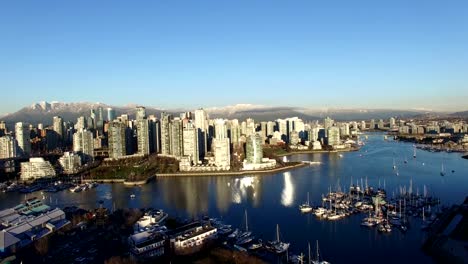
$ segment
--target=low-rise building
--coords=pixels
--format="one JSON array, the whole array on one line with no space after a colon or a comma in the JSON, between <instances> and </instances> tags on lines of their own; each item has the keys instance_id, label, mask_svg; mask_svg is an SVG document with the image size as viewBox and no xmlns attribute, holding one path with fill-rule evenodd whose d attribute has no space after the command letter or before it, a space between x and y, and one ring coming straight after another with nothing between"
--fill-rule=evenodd
<instances>
[{"instance_id":1,"label":"low-rise building","mask_svg":"<svg viewBox=\"0 0 468 264\"><path fill-rule=\"evenodd\" d=\"M160 256L164 255L165 251L165 246L167 238L163 233L159 232L148 231L144 231L130 236L128 239L128 243L130 247L130 252L132 257L141 260Z\"/></svg>"},{"instance_id":2,"label":"low-rise building","mask_svg":"<svg viewBox=\"0 0 468 264\"><path fill-rule=\"evenodd\" d=\"M192 254L200 250L211 240L215 239L217 236L217 228L210 226L212 225L203 224L199 222L195 222L188 225L181 227L170 232L170 244L172 249L176 255L185 255Z\"/></svg>"}]
</instances>

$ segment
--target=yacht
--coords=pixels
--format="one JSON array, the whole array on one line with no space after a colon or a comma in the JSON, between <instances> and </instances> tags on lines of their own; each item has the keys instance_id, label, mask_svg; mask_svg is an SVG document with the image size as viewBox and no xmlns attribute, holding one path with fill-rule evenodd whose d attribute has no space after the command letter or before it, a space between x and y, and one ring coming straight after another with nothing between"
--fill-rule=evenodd
<instances>
[{"instance_id":1,"label":"yacht","mask_svg":"<svg viewBox=\"0 0 468 264\"><path fill-rule=\"evenodd\" d=\"M308 213L312 211L312 207L310 206L309 197L309 191L307 194L307 202L303 204L300 205L299 208L302 213Z\"/></svg>"},{"instance_id":2,"label":"yacht","mask_svg":"<svg viewBox=\"0 0 468 264\"><path fill-rule=\"evenodd\" d=\"M276 241L271 242L272 247L273 245L273 249L277 254L281 254L287 251L290 245L290 243L287 243L280 241L279 232L279 225L277 225L276 237Z\"/></svg>"}]
</instances>

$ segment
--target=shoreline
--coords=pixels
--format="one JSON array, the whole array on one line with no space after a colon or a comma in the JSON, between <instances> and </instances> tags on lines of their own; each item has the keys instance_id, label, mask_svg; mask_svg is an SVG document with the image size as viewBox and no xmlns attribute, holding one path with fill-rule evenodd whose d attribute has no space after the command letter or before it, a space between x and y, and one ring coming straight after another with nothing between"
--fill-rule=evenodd
<instances>
[{"instance_id":1,"label":"shoreline","mask_svg":"<svg viewBox=\"0 0 468 264\"><path fill-rule=\"evenodd\" d=\"M300 162L300 163L293 165L277 168L265 170L251 171L244 171L232 172L228 171L210 172L186 172L168 173L164 173L156 174L156 178L163 177L173 177L196 176L237 176L257 174L257 175L262 174L269 174L278 172L291 170L303 167L310 165L306 163Z\"/></svg>"},{"instance_id":2,"label":"shoreline","mask_svg":"<svg viewBox=\"0 0 468 264\"><path fill-rule=\"evenodd\" d=\"M333 150L311 150L297 151L279 154L276 154L276 156L280 157L296 155L297 154L305 154L324 153L331 153L350 152L357 151L360 149L358 148L356 148L354 149Z\"/></svg>"}]
</instances>

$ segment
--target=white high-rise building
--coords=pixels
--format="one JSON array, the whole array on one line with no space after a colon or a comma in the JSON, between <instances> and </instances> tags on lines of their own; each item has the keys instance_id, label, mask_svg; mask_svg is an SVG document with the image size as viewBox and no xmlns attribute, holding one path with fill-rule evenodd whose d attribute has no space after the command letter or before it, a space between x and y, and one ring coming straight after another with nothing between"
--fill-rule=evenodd
<instances>
[{"instance_id":1,"label":"white high-rise building","mask_svg":"<svg viewBox=\"0 0 468 264\"><path fill-rule=\"evenodd\" d=\"M241 131L238 120L236 119L229 121L230 125L230 142L233 144L237 144L240 142L241 132Z\"/></svg>"},{"instance_id":2,"label":"white high-rise building","mask_svg":"<svg viewBox=\"0 0 468 264\"><path fill-rule=\"evenodd\" d=\"M89 131L81 129L81 130L77 131L73 136L73 151L82 154L84 160L88 161L93 159L94 155L94 144L93 135L91 131Z\"/></svg>"},{"instance_id":3,"label":"white high-rise building","mask_svg":"<svg viewBox=\"0 0 468 264\"><path fill-rule=\"evenodd\" d=\"M246 130L245 134L247 137L256 133L256 129L255 122L253 119L249 118L246 121Z\"/></svg>"},{"instance_id":4,"label":"white high-rise building","mask_svg":"<svg viewBox=\"0 0 468 264\"><path fill-rule=\"evenodd\" d=\"M193 123L189 122L183 129L183 155L185 156L189 156L191 161L195 164L199 164L198 139L198 132Z\"/></svg>"},{"instance_id":5,"label":"white high-rise building","mask_svg":"<svg viewBox=\"0 0 468 264\"><path fill-rule=\"evenodd\" d=\"M230 168L230 143L229 138L214 138L212 143L212 147L214 155L215 166L223 170L229 170Z\"/></svg>"},{"instance_id":6,"label":"white high-rise building","mask_svg":"<svg viewBox=\"0 0 468 264\"><path fill-rule=\"evenodd\" d=\"M112 121L116 118L116 114L115 110L111 108L107 108L107 121Z\"/></svg>"},{"instance_id":7,"label":"white high-rise building","mask_svg":"<svg viewBox=\"0 0 468 264\"><path fill-rule=\"evenodd\" d=\"M171 140L170 133L170 124L172 121L172 116L168 114L162 112L161 117L161 154L166 155L170 155L171 153L171 143L170 138Z\"/></svg>"},{"instance_id":8,"label":"white high-rise building","mask_svg":"<svg viewBox=\"0 0 468 264\"><path fill-rule=\"evenodd\" d=\"M112 158L117 159L122 157L126 155L126 137L125 133L126 127L124 123L112 121L109 125L108 134L109 156L109 158Z\"/></svg>"},{"instance_id":9,"label":"white high-rise building","mask_svg":"<svg viewBox=\"0 0 468 264\"><path fill-rule=\"evenodd\" d=\"M29 156L31 152L30 133L28 126L24 123L23 122L19 122L15 124L15 136L17 143L18 150L17 153L20 156Z\"/></svg>"},{"instance_id":10,"label":"white high-rise building","mask_svg":"<svg viewBox=\"0 0 468 264\"><path fill-rule=\"evenodd\" d=\"M183 156L183 121L179 118L175 118L169 123L170 137L170 152L169 154L174 156L179 159Z\"/></svg>"},{"instance_id":11,"label":"white high-rise building","mask_svg":"<svg viewBox=\"0 0 468 264\"><path fill-rule=\"evenodd\" d=\"M29 162L22 162L21 165L21 180L25 181L32 180L40 178L52 177L56 176L56 174L55 170L49 161L45 161L43 157L40 157L36 158L30 158Z\"/></svg>"},{"instance_id":12,"label":"white high-rise building","mask_svg":"<svg viewBox=\"0 0 468 264\"><path fill-rule=\"evenodd\" d=\"M59 116L54 116L53 119L53 130L57 133L59 142L62 142L64 139L64 130L63 118Z\"/></svg>"},{"instance_id":13,"label":"white high-rise building","mask_svg":"<svg viewBox=\"0 0 468 264\"><path fill-rule=\"evenodd\" d=\"M216 119L214 120L215 134L215 138L222 139L222 138L226 138L228 137L227 133L227 129L226 122L224 119Z\"/></svg>"},{"instance_id":14,"label":"white high-rise building","mask_svg":"<svg viewBox=\"0 0 468 264\"><path fill-rule=\"evenodd\" d=\"M17 144L15 139L11 136L7 135L7 136L0 137L0 159L4 159L15 158L17 155Z\"/></svg>"},{"instance_id":15,"label":"white high-rise building","mask_svg":"<svg viewBox=\"0 0 468 264\"><path fill-rule=\"evenodd\" d=\"M137 119L136 124L137 122L137 136L138 154L143 155L149 155L150 153L150 147L149 140L150 142L149 131L149 123L147 119Z\"/></svg>"},{"instance_id":16,"label":"white high-rise building","mask_svg":"<svg viewBox=\"0 0 468 264\"><path fill-rule=\"evenodd\" d=\"M333 126L334 124L334 120L329 117L326 117L324 120L324 127L327 132L327 130L328 128Z\"/></svg>"},{"instance_id":17,"label":"white high-rise building","mask_svg":"<svg viewBox=\"0 0 468 264\"><path fill-rule=\"evenodd\" d=\"M73 152L65 152L63 156L59 159L59 162L62 167L64 173L69 174L77 173L82 164L80 155L77 154Z\"/></svg>"},{"instance_id":18,"label":"white high-rise building","mask_svg":"<svg viewBox=\"0 0 468 264\"><path fill-rule=\"evenodd\" d=\"M281 137L287 137L288 134L287 121L283 119L278 119L276 120L279 133L283 136Z\"/></svg>"},{"instance_id":19,"label":"white high-rise building","mask_svg":"<svg viewBox=\"0 0 468 264\"><path fill-rule=\"evenodd\" d=\"M139 120L146 119L146 111L145 107L141 106L140 106L136 108L136 120Z\"/></svg>"},{"instance_id":20,"label":"white high-rise building","mask_svg":"<svg viewBox=\"0 0 468 264\"><path fill-rule=\"evenodd\" d=\"M327 130L327 133L328 145L333 146L333 147L339 145L340 143L340 130L338 127L334 126L333 127L329 127Z\"/></svg>"},{"instance_id":21,"label":"white high-rise building","mask_svg":"<svg viewBox=\"0 0 468 264\"><path fill-rule=\"evenodd\" d=\"M318 140L319 136L319 132L320 128L316 127L312 127L309 131L309 136L308 134L309 138L308 139L310 142L314 142Z\"/></svg>"},{"instance_id":22,"label":"white high-rise building","mask_svg":"<svg viewBox=\"0 0 468 264\"><path fill-rule=\"evenodd\" d=\"M274 134L275 130L275 124L276 126L275 122L271 121L268 121L267 124L267 136L272 136Z\"/></svg>"},{"instance_id":23,"label":"white high-rise building","mask_svg":"<svg viewBox=\"0 0 468 264\"><path fill-rule=\"evenodd\" d=\"M75 129L78 131L82 130L87 128L86 119L84 116L81 116L77 118L77 123L75 125Z\"/></svg>"},{"instance_id":24,"label":"white high-rise building","mask_svg":"<svg viewBox=\"0 0 468 264\"><path fill-rule=\"evenodd\" d=\"M396 121L394 117L391 117L389 121L390 127L391 128L395 127Z\"/></svg>"},{"instance_id":25,"label":"white high-rise building","mask_svg":"<svg viewBox=\"0 0 468 264\"><path fill-rule=\"evenodd\" d=\"M252 135L247 138L246 147L246 158L247 162L253 164L257 164L262 163L263 155L262 139L260 135L256 134L255 134L253 135Z\"/></svg>"}]
</instances>

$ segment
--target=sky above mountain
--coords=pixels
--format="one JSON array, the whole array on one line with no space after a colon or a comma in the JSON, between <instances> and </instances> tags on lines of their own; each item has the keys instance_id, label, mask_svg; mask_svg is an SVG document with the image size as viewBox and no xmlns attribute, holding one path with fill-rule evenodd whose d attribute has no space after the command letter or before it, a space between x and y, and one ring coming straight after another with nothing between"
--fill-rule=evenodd
<instances>
[{"instance_id":1,"label":"sky above mountain","mask_svg":"<svg viewBox=\"0 0 468 264\"><path fill-rule=\"evenodd\" d=\"M177 1L47 1L40 1L1 1L0 7L0 86L2 91L0 113L14 112L33 102L48 100L75 102L84 101L105 102L116 106L134 103L165 108L189 108L222 106L240 103L307 107L386 108L425 108L451 111L466 110L468 98L468 1L401 0L387 1L360 0L352 1L312 1L308 0L288 1Z\"/></svg>"}]
</instances>

